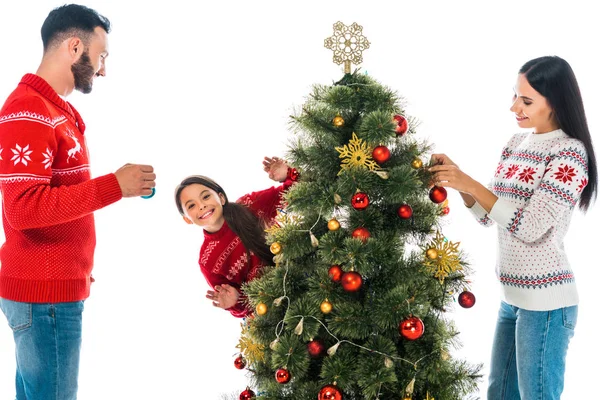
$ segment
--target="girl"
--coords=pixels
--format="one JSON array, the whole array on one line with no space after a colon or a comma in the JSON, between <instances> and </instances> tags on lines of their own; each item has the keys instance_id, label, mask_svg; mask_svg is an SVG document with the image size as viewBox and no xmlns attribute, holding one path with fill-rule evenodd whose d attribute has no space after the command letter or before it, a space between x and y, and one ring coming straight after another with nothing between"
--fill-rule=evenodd
<instances>
[{"instance_id":1,"label":"girl","mask_svg":"<svg viewBox=\"0 0 600 400\"><path fill-rule=\"evenodd\" d=\"M276 157L271 158L265 157L263 164L271 179L284 184L243 196L234 203L229 201L222 187L206 176L191 176L183 180L176 189L175 196L176 205L185 222L189 224L196 224L204 229L204 241L200 250L199 264L201 271L212 289L207 291L206 297L212 301L213 305L227 310L236 317L244 317L250 313L240 292L241 285L257 277L264 265L272 265L272 255L265 241L265 229L276 215L276 211L281 202L281 196L298 176L295 169L289 168L284 161Z\"/></svg>"},{"instance_id":2,"label":"girl","mask_svg":"<svg viewBox=\"0 0 600 400\"><path fill-rule=\"evenodd\" d=\"M554 56L538 58L525 63L518 73L511 110L515 115L518 126L533 131L514 135L503 150L495 175L488 189L465 173L444 154L434 154L431 159L436 165L431 168L435 185L453 188L460 192L465 204L483 226L498 225L499 255L496 268L503 292L492 352L488 392L488 400L539 399L559 399L563 389L566 352L576 324L578 296L573 273L565 253L563 243L574 207L579 203L579 208L585 212L597 195L597 170L595 156L578 85L570 65L563 59Z\"/></svg>"}]
</instances>

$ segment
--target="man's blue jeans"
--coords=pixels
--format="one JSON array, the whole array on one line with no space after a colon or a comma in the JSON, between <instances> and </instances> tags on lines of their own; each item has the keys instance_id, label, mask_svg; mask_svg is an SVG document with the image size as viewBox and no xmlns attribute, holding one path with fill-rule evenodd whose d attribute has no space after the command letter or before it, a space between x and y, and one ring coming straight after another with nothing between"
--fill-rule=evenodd
<instances>
[{"instance_id":1,"label":"man's blue jeans","mask_svg":"<svg viewBox=\"0 0 600 400\"><path fill-rule=\"evenodd\" d=\"M82 315L84 307L84 301L63 303L43 304L16 302L0 298L0 307L4 313L13 332L15 342L16 358L16 400L75 400L77 396L79 363L82 332Z\"/></svg>"},{"instance_id":2,"label":"man's blue jeans","mask_svg":"<svg viewBox=\"0 0 600 400\"><path fill-rule=\"evenodd\" d=\"M512 306L502 301L498 317L492 352L487 400L559 400L564 386L565 361L569 342L573 336L577 318L577 306L562 308L550 311L531 311Z\"/></svg>"}]
</instances>

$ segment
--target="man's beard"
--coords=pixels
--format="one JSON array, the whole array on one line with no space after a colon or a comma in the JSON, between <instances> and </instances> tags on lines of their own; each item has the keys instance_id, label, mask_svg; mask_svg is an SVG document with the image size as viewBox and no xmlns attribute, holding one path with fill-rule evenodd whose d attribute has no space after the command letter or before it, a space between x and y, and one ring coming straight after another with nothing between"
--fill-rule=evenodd
<instances>
[{"instance_id":1,"label":"man's beard","mask_svg":"<svg viewBox=\"0 0 600 400\"><path fill-rule=\"evenodd\" d=\"M74 78L75 89L85 94L91 93L93 84L93 79L96 73L95 72L89 56L89 52L87 50L83 52L80 58L76 63L71 66L71 68Z\"/></svg>"}]
</instances>

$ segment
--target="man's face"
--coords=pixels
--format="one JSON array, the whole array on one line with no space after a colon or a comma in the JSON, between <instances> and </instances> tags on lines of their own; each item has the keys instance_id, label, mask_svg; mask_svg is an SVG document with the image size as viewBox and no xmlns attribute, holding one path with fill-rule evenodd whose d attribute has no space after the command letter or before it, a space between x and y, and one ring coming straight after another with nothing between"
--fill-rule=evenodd
<instances>
[{"instance_id":1,"label":"man's face","mask_svg":"<svg viewBox=\"0 0 600 400\"><path fill-rule=\"evenodd\" d=\"M74 78L75 89L85 94L91 93L94 79L98 76L105 76L106 72L105 67L105 60L108 55L108 41L107 34L101 27L97 27L90 41L89 46L87 46L77 61L71 67Z\"/></svg>"}]
</instances>

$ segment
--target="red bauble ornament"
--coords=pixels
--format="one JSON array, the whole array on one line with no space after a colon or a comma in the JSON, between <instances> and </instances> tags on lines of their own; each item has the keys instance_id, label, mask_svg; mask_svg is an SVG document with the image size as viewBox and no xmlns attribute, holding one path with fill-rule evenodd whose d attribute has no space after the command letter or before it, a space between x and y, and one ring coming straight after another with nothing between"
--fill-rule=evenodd
<instances>
[{"instance_id":1,"label":"red bauble ornament","mask_svg":"<svg viewBox=\"0 0 600 400\"><path fill-rule=\"evenodd\" d=\"M341 391L337 386L333 385L325 385L320 391L318 395L318 400L343 400L343 395Z\"/></svg>"},{"instance_id":2,"label":"red bauble ornament","mask_svg":"<svg viewBox=\"0 0 600 400\"><path fill-rule=\"evenodd\" d=\"M435 203L439 204L445 201L447 197L447 192L445 188L443 187L433 186L430 190L429 194L429 198Z\"/></svg>"},{"instance_id":3,"label":"red bauble ornament","mask_svg":"<svg viewBox=\"0 0 600 400\"><path fill-rule=\"evenodd\" d=\"M299 173L295 168L289 167L288 169L287 178L295 182L299 179L300 174Z\"/></svg>"},{"instance_id":4,"label":"red bauble ornament","mask_svg":"<svg viewBox=\"0 0 600 400\"><path fill-rule=\"evenodd\" d=\"M395 129L397 136L401 136L405 134L408 130L408 122L405 117L404 117L400 115L394 115L393 120L397 123L397 127Z\"/></svg>"},{"instance_id":5,"label":"red bauble ornament","mask_svg":"<svg viewBox=\"0 0 600 400\"><path fill-rule=\"evenodd\" d=\"M285 384L289 382L291 378L291 374L288 370L284 368L281 368L276 371L275 376L276 381L281 384Z\"/></svg>"},{"instance_id":6,"label":"red bauble ornament","mask_svg":"<svg viewBox=\"0 0 600 400\"><path fill-rule=\"evenodd\" d=\"M240 395L240 400L251 400L256 398L256 396L254 392L251 389L247 388L247 389L243 391Z\"/></svg>"},{"instance_id":7,"label":"red bauble ornament","mask_svg":"<svg viewBox=\"0 0 600 400\"><path fill-rule=\"evenodd\" d=\"M336 265L332 265L328 270L328 274L330 277L334 282L338 282L341 280L343 272L340 266Z\"/></svg>"},{"instance_id":8,"label":"red bauble ornament","mask_svg":"<svg viewBox=\"0 0 600 400\"><path fill-rule=\"evenodd\" d=\"M234 367L240 370L244 369L246 365L246 363L242 356L240 354L234 361Z\"/></svg>"},{"instance_id":9,"label":"red bauble ornament","mask_svg":"<svg viewBox=\"0 0 600 400\"><path fill-rule=\"evenodd\" d=\"M406 339L411 340L415 340L419 338L423 335L425 328L423 322L419 318L414 316L410 316L410 317L401 322L399 326L399 333Z\"/></svg>"},{"instance_id":10,"label":"red bauble ornament","mask_svg":"<svg viewBox=\"0 0 600 400\"><path fill-rule=\"evenodd\" d=\"M469 291L466 291L466 290L459 294L458 299L458 303L464 308L470 308L475 304L476 300L474 294Z\"/></svg>"},{"instance_id":11,"label":"red bauble ornament","mask_svg":"<svg viewBox=\"0 0 600 400\"><path fill-rule=\"evenodd\" d=\"M411 206L407 204L402 204L398 209L398 216L402 219L409 219L413 216L413 211Z\"/></svg>"},{"instance_id":12,"label":"red bauble ornament","mask_svg":"<svg viewBox=\"0 0 600 400\"><path fill-rule=\"evenodd\" d=\"M352 234L352 237L361 239L365 243L370 236L370 235L369 231L365 228L363 227L359 227L354 230Z\"/></svg>"},{"instance_id":13,"label":"red bauble ornament","mask_svg":"<svg viewBox=\"0 0 600 400\"><path fill-rule=\"evenodd\" d=\"M359 290L362 286L362 278L360 274L354 271L350 271L343 273L341 280L341 284L344 290L348 292L355 292Z\"/></svg>"},{"instance_id":14,"label":"red bauble ornament","mask_svg":"<svg viewBox=\"0 0 600 400\"><path fill-rule=\"evenodd\" d=\"M314 339L307 344L307 348L310 356L314 358L317 358L322 357L325 351L325 346L324 342L320 339Z\"/></svg>"},{"instance_id":15,"label":"red bauble ornament","mask_svg":"<svg viewBox=\"0 0 600 400\"><path fill-rule=\"evenodd\" d=\"M389 160L390 156L391 155L389 149L385 146L381 145L376 147L375 148L372 153L373 158L377 163L382 164Z\"/></svg>"},{"instance_id":16,"label":"red bauble ornament","mask_svg":"<svg viewBox=\"0 0 600 400\"><path fill-rule=\"evenodd\" d=\"M358 193L354 194L351 200L352 206L357 210L362 210L366 208L369 204L369 198L367 194L363 192L356 192Z\"/></svg>"}]
</instances>

